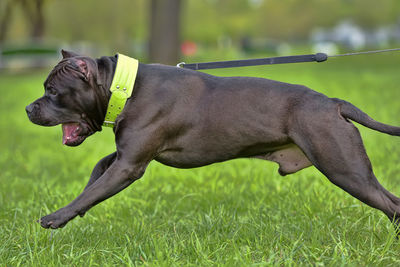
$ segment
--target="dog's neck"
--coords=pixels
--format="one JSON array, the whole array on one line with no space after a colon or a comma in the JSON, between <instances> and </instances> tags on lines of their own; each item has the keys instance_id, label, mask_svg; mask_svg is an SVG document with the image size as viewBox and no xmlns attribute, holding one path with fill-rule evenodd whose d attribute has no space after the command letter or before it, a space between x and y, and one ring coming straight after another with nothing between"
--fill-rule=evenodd
<instances>
[{"instance_id":1,"label":"dog's neck","mask_svg":"<svg viewBox=\"0 0 400 267\"><path fill-rule=\"evenodd\" d=\"M117 62L117 58L115 57L102 57L96 60L98 67L98 72L97 83L101 89L102 90L102 94L107 96L107 104L111 94L111 93L109 89L111 85L115 71Z\"/></svg>"},{"instance_id":2,"label":"dog's neck","mask_svg":"<svg viewBox=\"0 0 400 267\"><path fill-rule=\"evenodd\" d=\"M102 118L97 122L102 126L107 111L108 105L111 95L110 87L112 82L116 67L117 61L117 57L102 57L96 60L98 67L97 88L99 93L98 96L98 107L100 115L99 118Z\"/></svg>"}]
</instances>

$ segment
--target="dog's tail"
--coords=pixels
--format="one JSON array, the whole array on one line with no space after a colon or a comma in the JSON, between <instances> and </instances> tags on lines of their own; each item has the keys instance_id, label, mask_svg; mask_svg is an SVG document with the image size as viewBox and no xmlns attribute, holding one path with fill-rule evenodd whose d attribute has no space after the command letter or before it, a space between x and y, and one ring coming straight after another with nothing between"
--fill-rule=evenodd
<instances>
[{"instance_id":1,"label":"dog's tail","mask_svg":"<svg viewBox=\"0 0 400 267\"><path fill-rule=\"evenodd\" d=\"M366 127L373 129L377 131L396 136L400 136L400 127L398 127L382 123L375 120L370 117L364 112L352 104L346 101L339 99L335 99L333 100L339 104L339 112L344 118L349 119L358 123Z\"/></svg>"}]
</instances>

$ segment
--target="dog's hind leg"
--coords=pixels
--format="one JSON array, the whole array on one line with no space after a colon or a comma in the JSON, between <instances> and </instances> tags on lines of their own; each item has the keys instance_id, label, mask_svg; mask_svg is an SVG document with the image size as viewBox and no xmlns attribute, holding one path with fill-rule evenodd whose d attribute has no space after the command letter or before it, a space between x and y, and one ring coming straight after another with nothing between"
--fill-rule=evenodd
<instances>
[{"instance_id":1,"label":"dog's hind leg","mask_svg":"<svg viewBox=\"0 0 400 267\"><path fill-rule=\"evenodd\" d=\"M296 130L292 130L291 137L293 140L303 151L316 168L320 170L330 181L350 194L368 205L384 212L392 221L396 222L396 226L400 221L400 199L389 192L380 184L374 175L370 161L366 153L361 137L357 128L351 123L341 118L328 117L323 120L315 120L312 118L306 122L297 125Z\"/></svg>"},{"instance_id":2,"label":"dog's hind leg","mask_svg":"<svg viewBox=\"0 0 400 267\"><path fill-rule=\"evenodd\" d=\"M117 152L114 152L103 158L97 163L92 172L89 180L84 190L85 190L92 184L100 177L103 175L103 174L115 160L117 155Z\"/></svg>"}]
</instances>

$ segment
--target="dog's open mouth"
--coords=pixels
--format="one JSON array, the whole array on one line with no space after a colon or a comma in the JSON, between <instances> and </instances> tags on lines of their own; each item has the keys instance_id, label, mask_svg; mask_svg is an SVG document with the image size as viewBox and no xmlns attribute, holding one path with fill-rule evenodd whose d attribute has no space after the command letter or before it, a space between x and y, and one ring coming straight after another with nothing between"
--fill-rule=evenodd
<instances>
[{"instance_id":1,"label":"dog's open mouth","mask_svg":"<svg viewBox=\"0 0 400 267\"><path fill-rule=\"evenodd\" d=\"M85 137L79 135L82 131L82 127L80 123L74 122L70 122L72 123L64 123L62 124L63 138L63 145L74 146L78 145L82 142Z\"/></svg>"}]
</instances>

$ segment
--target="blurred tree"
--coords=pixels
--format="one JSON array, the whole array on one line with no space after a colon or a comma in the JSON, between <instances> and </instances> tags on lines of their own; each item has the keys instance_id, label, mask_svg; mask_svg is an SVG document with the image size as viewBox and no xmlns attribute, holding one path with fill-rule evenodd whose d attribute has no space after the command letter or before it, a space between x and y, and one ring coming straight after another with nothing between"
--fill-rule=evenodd
<instances>
[{"instance_id":1,"label":"blurred tree","mask_svg":"<svg viewBox=\"0 0 400 267\"><path fill-rule=\"evenodd\" d=\"M77 46L92 45L98 49L94 54L101 54L118 51L138 56L143 60L147 60L145 53L150 54L152 61L175 64L179 54L180 38L198 43L200 51L203 47L217 46L218 40L231 40L234 45L246 38L260 42L266 40L291 42L308 40L310 32L317 27L329 28L344 20L351 20L356 24L370 31L383 26L399 25L400 13L400 0L313 0L150 0L0 0L0 41L6 39L12 41L25 42L32 38L40 38L44 33L46 40L54 40Z\"/></svg>"},{"instance_id":2,"label":"blurred tree","mask_svg":"<svg viewBox=\"0 0 400 267\"><path fill-rule=\"evenodd\" d=\"M46 6L46 19L48 19L46 30L46 35L50 37L54 40L61 40L71 45L75 44L78 49L88 44L92 44L96 47L97 51L93 51L93 55L107 54L112 53L119 52L138 57L144 60L148 35L147 21L150 12L146 12L149 6L146 0L73 0L53 0L50 4Z\"/></svg>"},{"instance_id":3,"label":"blurred tree","mask_svg":"<svg viewBox=\"0 0 400 267\"><path fill-rule=\"evenodd\" d=\"M11 0L5 0L0 3L1 11L2 9L0 20L0 44L4 42L6 38L6 35L10 24L13 5L16 3Z\"/></svg>"},{"instance_id":4,"label":"blurred tree","mask_svg":"<svg viewBox=\"0 0 400 267\"><path fill-rule=\"evenodd\" d=\"M13 0L15 1L19 1L22 7L25 14L25 18L29 20L30 28L31 26L30 31L31 39L38 41L42 39L43 39L45 32L45 26L44 7L46 0Z\"/></svg>"},{"instance_id":5,"label":"blurred tree","mask_svg":"<svg viewBox=\"0 0 400 267\"><path fill-rule=\"evenodd\" d=\"M4 7L4 12L1 13L0 22L0 43L4 42L7 36L8 29L11 23L13 14L15 9L20 8L23 10L24 14L23 19L28 20L28 24L30 28L30 38L36 41L40 40L44 37L45 33L45 28L44 5L47 0L5 0L0 7Z\"/></svg>"},{"instance_id":6,"label":"blurred tree","mask_svg":"<svg viewBox=\"0 0 400 267\"><path fill-rule=\"evenodd\" d=\"M181 0L152 0L150 8L150 29L149 52L149 61L175 65L179 59L180 37L180 22Z\"/></svg>"}]
</instances>

